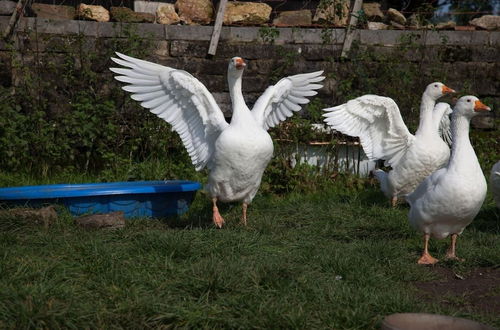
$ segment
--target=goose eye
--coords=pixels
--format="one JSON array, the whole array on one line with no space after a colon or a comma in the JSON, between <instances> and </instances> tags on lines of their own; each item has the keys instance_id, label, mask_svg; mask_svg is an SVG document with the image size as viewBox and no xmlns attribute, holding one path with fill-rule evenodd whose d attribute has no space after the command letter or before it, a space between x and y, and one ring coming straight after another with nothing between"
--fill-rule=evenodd
<instances>
[{"instance_id":1,"label":"goose eye","mask_svg":"<svg viewBox=\"0 0 500 330\"><path fill-rule=\"evenodd\" d=\"M437 88L439 86L436 84L433 86Z\"/></svg>"},{"instance_id":2,"label":"goose eye","mask_svg":"<svg viewBox=\"0 0 500 330\"><path fill-rule=\"evenodd\" d=\"M471 100L469 99L467 99L467 102L471 102Z\"/></svg>"}]
</instances>

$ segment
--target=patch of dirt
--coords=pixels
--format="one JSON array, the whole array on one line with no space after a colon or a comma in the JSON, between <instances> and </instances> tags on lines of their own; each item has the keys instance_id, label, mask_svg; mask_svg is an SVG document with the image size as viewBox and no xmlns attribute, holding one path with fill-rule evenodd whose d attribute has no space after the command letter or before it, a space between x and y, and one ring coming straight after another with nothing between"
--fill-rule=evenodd
<instances>
[{"instance_id":1,"label":"patch of dirt","mask_svg":"<svg viewBox=\"0 0 500 330\"><path fill-rule=\"evenodd\" d=\"M476 268L466 275L456 273L451 269L440 267L433 267L432 269L440 278L434 281L418 282L414 284L419 290L421 297L427 301L457 307L462 309L478 311L482 314L489 313L500 315L500 268Z\"/></svg>"}]
</instances>

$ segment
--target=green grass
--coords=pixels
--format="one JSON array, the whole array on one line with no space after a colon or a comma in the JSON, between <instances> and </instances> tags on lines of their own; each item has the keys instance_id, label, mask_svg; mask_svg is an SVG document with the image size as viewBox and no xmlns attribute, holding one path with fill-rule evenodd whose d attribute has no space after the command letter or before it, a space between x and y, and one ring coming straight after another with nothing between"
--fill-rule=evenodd
<instances>
[{"instance_id":1,"label":"green grass","mask_svg":"<svg viewBox=\"0 0 500 330\"><path fill-rule=\"evenodd\" d=\"M422 244L420 235L412 231L407 222L407 207L390 209L387 202L374 187L358 191L346 191L340 186L310 194L291 194L283 197L259 195L249 209L249 226L239 225L240 205L222 205L221 210L227 221L227 228L216 230L210 222L210 204L207 197L199 193L189 212L180 219L159 220L143 219L131 220L123 230L84 230L73 225L71 217L66 213L49 229L4 216L0 220L0 328L147 328L170 327L205 328L283 328L309 329L314 328L357 329L377 328L385 315L398 312L429 312L460 316L499 326L500 322L495 315L467 311L422 301L411 282L431 280L436 276L432 269L416 265ZM458 255L467 259L464 263L440 262L444 266L464 273L476 267L498 267L500 263L499 215L490 198L477 218L458 240ZM443 257L449 242L432 240L431 250L436 257Z\"/></svg>"}]
</instances>

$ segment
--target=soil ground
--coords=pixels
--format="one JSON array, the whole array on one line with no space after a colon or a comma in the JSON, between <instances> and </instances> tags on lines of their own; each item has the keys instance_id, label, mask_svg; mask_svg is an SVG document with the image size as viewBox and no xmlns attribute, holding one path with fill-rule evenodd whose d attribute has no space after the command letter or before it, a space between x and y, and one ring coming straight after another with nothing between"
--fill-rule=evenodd
<instances>
[{"instance_id":1,"label":"soil ground","mask_svg":"<svg viewBox=\"0 0 500 330\"><path fill-rule=\"evenodd\" d=\"M421 292L422 298L428 301L455 307L466 310L470 312L478 312L482 314L488 313L500 315L500 268L476 268L466 274L455 273L452 269L440 267L432 267L438 278L437 280L422 282L416 282L415 285Z\"/></svg>"}]
</instances>

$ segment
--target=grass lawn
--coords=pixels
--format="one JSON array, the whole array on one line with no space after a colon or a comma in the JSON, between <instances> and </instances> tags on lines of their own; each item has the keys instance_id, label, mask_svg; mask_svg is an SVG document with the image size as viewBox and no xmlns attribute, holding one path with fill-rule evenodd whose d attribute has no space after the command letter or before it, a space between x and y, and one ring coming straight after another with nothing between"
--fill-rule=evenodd
<instances>
[{"instance_id":1,"label":"grass lawn","mask_svg":"<svg viewBox=\"0 0 500 330\"><path fill-rule=\"evenodd\" d=\"M457 254L467 260L461 263L441 260L436 267L417 266L416 262L422 247L421 237L408 226L406 205L392 210L376 188L347 192L340 186L309 194L290 194L284 197L259 195L249 209L249 226L239 225L240 205L222 206L221 211L228 224L223 230L216 230L210 222L211 210L209 199L199 192L190 211L180 219L160 220L142 219L130 220L122 230L86 230L76 227L67 213L48 229L6 216L0 218L0 328L142 328L175 327L200 328L306 328L363 329L377 328L385 315L398 312L430 312L470 318L500 328L499 309L481 308L481 301L495 300L500 294L500 278L496 279L486 293L472 301L469 293L424 296L416 284L443 282L442 272L457 274L450 281L467 281L470 274L479 272L500 272L500 220L490 195L479 215L459 239ZM448 242L432 240L431 253L438 258L444 257Z\"/></svg>"}]
</instances>

